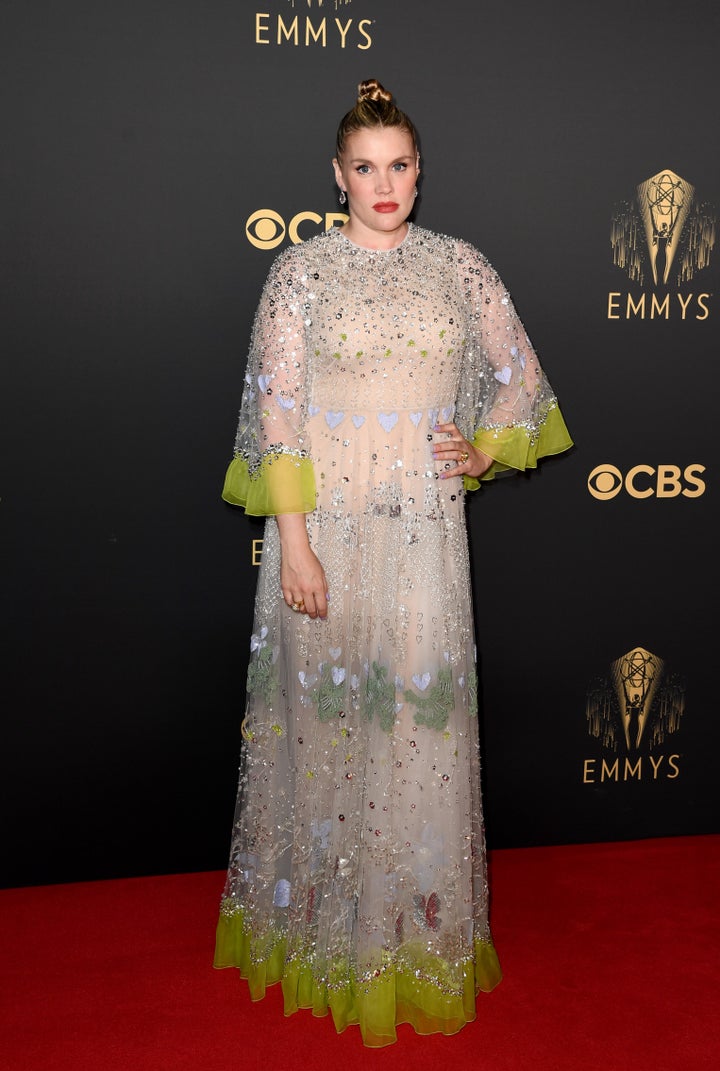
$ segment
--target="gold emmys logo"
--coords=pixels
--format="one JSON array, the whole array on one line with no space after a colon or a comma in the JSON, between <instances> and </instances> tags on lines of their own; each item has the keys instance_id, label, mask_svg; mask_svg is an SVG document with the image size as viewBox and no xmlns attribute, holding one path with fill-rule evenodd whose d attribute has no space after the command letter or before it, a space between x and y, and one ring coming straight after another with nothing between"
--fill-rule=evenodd
<instances>
[{"instance_id":1,"label":"gold emmys logo","mask_svg":"<svg viewBox=\"0 0 720 1071\"><path fill-rule=\"evenodd\" d=\"M350 217L343 212L329 212L324 215L311 211L302 211L293 216L287 224L281 215L272 209L258 209L249 216L245 225L246 237L251 244L259 249L270 250L277 247L287 235L293 244L299 244L310 235L306 234L304 239L300 234L300 226L309 223L326 230L344 224Z\"/></svg>"},{"instance_id":2,"label":"gold emmys logo","mask_svg":"<svg viewBox=\"0 0 720 1071\"><path fill-rule=\"evenodd\" d=\"M685 706L685 686L678 677L667 672L665 661L645 648L636 647L623 655L611 664L607 675L592 682L587 693L586 716L589 735L598 740L605 751L615 753L622 751L622 756L585 759L583 765L583 784L637 780L675 780L680 774L680 755L656 750L678 731Z\"/></svg>"},{"instance_id":3,"label":"gold emmys logo","mask_svg":"<svg viewBox=\"0 0 720 1071\"><path fill-rule=\"evenodd\" d=\"M275 16L267 12L255 12L255 44L260 45L291 45L295 47L309 47L315 45L325 48L330 44L341 48L354 47L363 51L371 48L373 42L370 30L375 20L364 18L357 20L353 17L329 17L319 11L315 17L309 13L283 16L279 11ZM315 9L332 9L336 12L350 4L352 0L314 0ZM301 0L288 0L292 10L298 6L305 6L309 9L313 9L313 0L306 0L304 5Z\"/></svg>"},{"instance_id":4,"label":"gold emmys logo","mask_svg":"<svg viewBox=\"0 0 720 1071\"><path fill-rule=\"evenodd\" d=\"M669 464L654 466L639 464L632 467L625 473L612 464L602 464L595 467L588 476L587 485L589 493L595 498L601 501L607 501L616 497L623 490L631 497L637 499L659 498L664 499L681 497L688 498L697 498L705 494L706 484L701 476L705 471L705 466L700 464L691 464L682 469L678 466Z\"/></svg>"},{"instance_id":5,"label":"gold emmys logo","mask_svg":"<svg viewBox=\"0 0 720 1071\"><path fill-rule=\"evenodd\" d=\"M635 295L614 290L608 294L608 319L615 320L635 318L646 319L694 318L701 321L708 319L710 292L681 293L670 289L671 285L684 286L709 265L711 252L714 247L716 220L709 206L698 201L694 185L667 168L638 184L633 199L616 206L612 219L611 240L614 264L625 271L631 282L643 287L646 282L655 289Z\"/></svg>"}]
</instances>

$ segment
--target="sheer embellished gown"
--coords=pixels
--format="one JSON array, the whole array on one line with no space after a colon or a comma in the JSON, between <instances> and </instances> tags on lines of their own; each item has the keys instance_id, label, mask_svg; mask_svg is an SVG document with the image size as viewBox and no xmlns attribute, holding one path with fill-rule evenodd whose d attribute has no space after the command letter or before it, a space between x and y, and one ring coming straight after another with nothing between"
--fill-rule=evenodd
<instances>
[{"instance_id":1,"label":"sheer embellished gown","mask_svg":"<svg viewBox=\"0 0 720 1071\"><path fill-rule=\"evenodd\" d=\"M227 472L224 498L267 518L250 649L239 790L228 876L221 904L215 965L239 967L254 1000L280 980L287 1014L301 1007L333 1016L337 1030L358 1023L367 1046L394 1042L397 1024L410 1022L419 1033L453 1033L475 1018L476 994L494 987L502 977L490 934L478 743L476 666L464 498L479 481L455 476L431 454L437 424L454 420L462 433L495 460L484 480L501 471L534 467L538 458L571 445L558 405L503 285L486 259L467 243L411 226L402 244L388 251L354 246L337 228L283 252L271 269L257 310L234 457ZM330 598L327 620L313 620L288 608L279 589L280 553L276 514L305 512L310 541L327 574Z\"/></svg>"}]
</instances>

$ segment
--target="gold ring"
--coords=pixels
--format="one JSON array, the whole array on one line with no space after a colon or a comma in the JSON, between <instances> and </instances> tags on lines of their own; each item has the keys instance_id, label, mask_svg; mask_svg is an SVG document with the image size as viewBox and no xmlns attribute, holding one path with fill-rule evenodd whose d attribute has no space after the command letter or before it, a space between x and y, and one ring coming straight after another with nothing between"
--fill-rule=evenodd
<instances>
[{"instance_id":1,"label":"gold ring","mask_svg":"<svg viewBox=\"0 0 720 1071\"><path fill-rule=\"evenodd\" d=\"M296 612L304 611L305 608L304 601L298 602L293 602L291 605L291 609Z\"/></svg>"},{"instance_id":2,"label":"gold ring","mask_svg":"<svg viewBox=\"0 0 720 1071\"><path fill-rule=\"evenodd\" d=\"M469 458L469 451L462 451L459 456L459 460L461 464L465 464Z\"/></svg>"}]
</instances>

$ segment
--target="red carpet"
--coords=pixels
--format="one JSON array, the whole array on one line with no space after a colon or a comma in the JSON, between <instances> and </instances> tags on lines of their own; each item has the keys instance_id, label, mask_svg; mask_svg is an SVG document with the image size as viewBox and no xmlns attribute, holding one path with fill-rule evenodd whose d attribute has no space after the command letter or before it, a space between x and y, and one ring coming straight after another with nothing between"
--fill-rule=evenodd
<instances>
[{"instance_id":1,"label":"red carpet","mask_svg":"<svg viewBox=\"0 0 720 1071\"><path fill-rule=\"evenodd\" d=\"M277 986L265 1001L253 1005L235 972L211 970L215 916L224 875L210 873L0 891L1 992L0 1067L4 1071L220 1071L277 1071L321 1066L357 1069L477 1068L498 1071L696 1071L720 1067L720 1016L717 1005L720 976L720 835L623 843L495 851L491 856L494 934L506 978L493 994L478 998L478 1020L453 1037L418 1038L410 1028L400 1028L398 1043L383 1050L365 1050L354 1027L338 1038L329 1019L314 1019L308 1011L285 1020Z\"/></svg>"}]
</instances>

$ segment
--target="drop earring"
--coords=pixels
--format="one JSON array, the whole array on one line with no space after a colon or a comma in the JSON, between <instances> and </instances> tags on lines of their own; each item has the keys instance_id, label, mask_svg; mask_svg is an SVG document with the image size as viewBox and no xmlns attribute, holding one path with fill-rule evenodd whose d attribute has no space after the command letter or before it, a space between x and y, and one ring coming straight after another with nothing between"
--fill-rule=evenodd
<instances>
[{"instance_id":1,"label":"drop earring","mask_svg":"<svg viewBox=\"0 0 720 1071\"><path fill-rule=\"evenodd\" d=\"M339 194L339 198L338 198L340 205L345 205L347 200L346 191L341 188Z\"/></svg>"}]
</instances>

